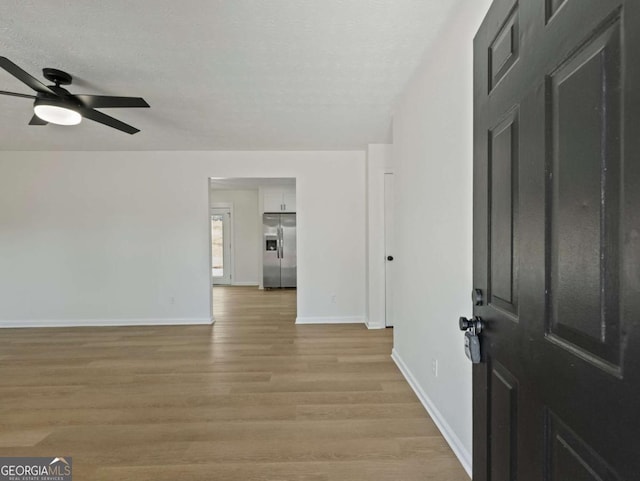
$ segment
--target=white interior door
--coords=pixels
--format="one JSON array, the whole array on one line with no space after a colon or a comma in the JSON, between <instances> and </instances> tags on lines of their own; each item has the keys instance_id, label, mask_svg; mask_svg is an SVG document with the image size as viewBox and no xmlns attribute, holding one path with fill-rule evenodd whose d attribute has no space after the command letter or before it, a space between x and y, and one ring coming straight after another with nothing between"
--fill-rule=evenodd
<instances>
[{"instance_id":1,"label":"white interior door","mask_svg":"<svg viewBox=\"0 0 640 481\"><path fill-rule=\"evenodd\" d=\"M385 326L390 327L394 326L393 295L394 246L393 198L394 200L393 187L394 177L392 173L385 173L384 178L384 220L385 242Z\"/></svg>"},{"instance_id":2,"label":"white interior door","mask_svg":"<svg viewBox=\"0 0 640 481\"><path fill-rule=\"evenodd\" d=\"M226 208L215 208L211 210L211 260L212 284L217 285L226 285L231 284L231 250L230 219L230 209Z\"/></svg>"}]
</instances>

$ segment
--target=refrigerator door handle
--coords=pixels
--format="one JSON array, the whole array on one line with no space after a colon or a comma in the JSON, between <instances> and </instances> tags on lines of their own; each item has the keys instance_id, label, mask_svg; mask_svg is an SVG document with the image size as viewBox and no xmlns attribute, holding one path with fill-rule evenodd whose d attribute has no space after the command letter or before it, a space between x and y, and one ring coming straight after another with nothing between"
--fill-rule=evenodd
<instances>
[{"instance_id":1,"label":"refrigerator door handle","mask_svg":"<svg viewBox=\"0 0 640 481\"><path fill-rule=\"evenodd\" d=\"M278 227L278 256L281 260L283 257L283 229L280 225L280 227Z\"/></svg>"}]
</instances>

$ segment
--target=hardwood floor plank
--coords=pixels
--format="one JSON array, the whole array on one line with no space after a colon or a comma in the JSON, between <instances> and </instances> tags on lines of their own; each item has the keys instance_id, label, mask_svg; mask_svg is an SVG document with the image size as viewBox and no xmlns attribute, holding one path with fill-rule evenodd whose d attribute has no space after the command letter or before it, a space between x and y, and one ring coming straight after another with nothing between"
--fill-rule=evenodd
<instances>
[{"instance_id":1,"label":"hardwood floor plank","mask_svg":"<svg viewBox=\"0 0 640 481\"><path fill-rule=\"evenodd\" d=\"M323 443L313 439L279 439L273 442L254 441L250 440L214 442L195 442L191 444L184 456L183 460L187 463L196 463L207 457L209 462L226 463L260 463L264 462L279 463L289 462L293 463L325 461L339 461L370 460L408 458L402 454L398 439L372 439L364 443L359 439L335 440L330 443ZM422 456L422 453L409 453L415 457Z\"/></svg>"},{"instance_id":2,"label":"hardwood floor plank","mask_svg":"<svg viewBox=\"0 0 640 481\"><path fill-rule=\"evenodd\" d=\"M50 429L26 429L21 427L8 430L3 429L0 433L0 448L8 448L17 447L24 448L34 446L52 433L54 431Z\"/></svg>"},{"instance_id":3,"label":"hardwood floor plank","mask_svg":"<svg viewBox=\"0 0 640 481\"><path fill-rule=\"evenodd\" d=\"M304 405L300 405L296 406L296 418L304 420L338 420L367 419L387 419L406 418L426 420L432 422L422 406L412 402L413 403L362 404Z\"/></svg>"},{"instance_id":4,"label":"hardwood floor plank","mask_svg":"<svg viewBox=\"0 0 640 481\"><path fill-rule=\"evenodd\" d=\"M216 324L212 326L154 326L3 330L0 339L0 456L73 456L75 481L149 480L300 481L420 480L461 481L469 478L391 359L392 330L368 330L362 325L295 325L296 290L261 291L255 288L215 287L214 294Z\"/></svg>"},{"instance_id":5,"label":"hardwood floor plank","mask_svg":"<svg viewBox=\"0 0 640 481\"><path fill-rule=\"evenodd\" d=\"M108 481L116 479L120 481L174 481L188 471L190 480L197 481L369 481L461 481L470 479L456 460L449 457L440 457L427 460L384 460L300 462L276 463L225 463L195 464L180 466L141 466L130 469L114 468L100 468L96 474L96 481Z\"/></svg>"}]
</instances>

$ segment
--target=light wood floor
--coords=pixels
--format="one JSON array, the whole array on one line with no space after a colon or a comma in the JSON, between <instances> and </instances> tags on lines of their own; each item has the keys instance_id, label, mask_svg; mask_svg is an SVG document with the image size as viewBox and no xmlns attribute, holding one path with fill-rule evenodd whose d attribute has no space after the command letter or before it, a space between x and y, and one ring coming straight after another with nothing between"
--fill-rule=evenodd
<instances>
[{"instance_id":1,"label":"light wood floor","mask_svg":"<svg viewBox=\"0 0 640 481\"><path fill-rule=\"evenodd\" d=\"M368 330L361 325L295 326L295 291L259 291L254 288L214 288L216 326L20 329L0 330L0 456L73 456L74 481L270 480L285 481L468 481L467 476L389 357L392 344L392 330Z\"/></svg>"}]
</instances>

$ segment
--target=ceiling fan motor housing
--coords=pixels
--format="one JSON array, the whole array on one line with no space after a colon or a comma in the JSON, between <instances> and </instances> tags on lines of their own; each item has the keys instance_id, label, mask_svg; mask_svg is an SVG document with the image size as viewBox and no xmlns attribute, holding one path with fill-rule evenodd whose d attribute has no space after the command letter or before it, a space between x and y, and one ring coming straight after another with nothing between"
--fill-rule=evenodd
<instances>
[{"instance_id":1,"label":"ceiling fan motor housing","mask_svg":"<svg viewBox=\"0 0 640 481\"><path fill-rule=\"evenodd\" d=\"M78 107L81 107L81 103L68 91L60 85L70 85L72 82L72 76L64 71L52 68L44 68L43 73L44 77L55 84L47 87L56 94L54 95L44 92L38 92L34 104L34 113L43 121L60 125L76 125L81 122L82 117L78 111Z\"/></svg>"},{"instance_id":2,"label":"ceiling fan motor housing","mask_svg":"<svg viewBox=\"0 0 640 481\"><path fill-rule=\"evenodd\" d=\"M56 86L63 85L70 85L72 82L72 76L66 72L57 69L51 68L43 68L43 76L48 80L55 83Z\"/></svg>"}]
</instances>

